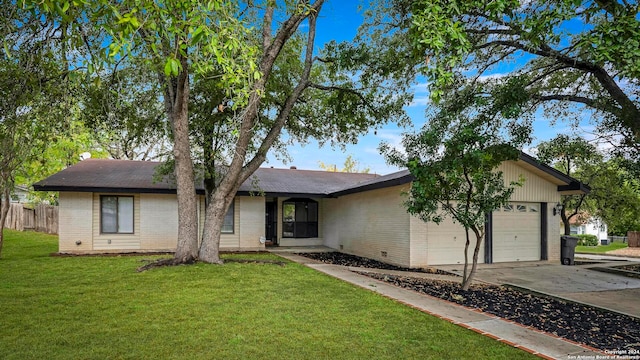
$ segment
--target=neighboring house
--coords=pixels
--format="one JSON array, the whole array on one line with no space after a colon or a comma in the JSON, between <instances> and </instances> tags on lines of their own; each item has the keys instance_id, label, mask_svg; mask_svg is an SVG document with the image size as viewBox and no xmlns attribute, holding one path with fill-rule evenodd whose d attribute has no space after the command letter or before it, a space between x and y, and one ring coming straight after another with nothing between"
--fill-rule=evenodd
<instances>
[{"instance_id":1,"label":"neighboring house","mask_svg":"<svg viewBox=\"0 0 640 360\"><path fill-rule=\"evenodd\" d=\"M403 204L405 192L409 189L413 177L406 170L383 176L371 174L345 173L288 169L261 168L241 186L225 220L220 243L221 250L263 250L265 239L279 246L325 246L348 253L368 257L403 266L418 267L430 265L463 263L465 235L463 228L449 220L439 225L424 222L406 212ZM167 181L153 182L153 174L158 163L120 160L90 160L81 162L35 184L35 191L60 191L59 252L64 253L142 252L175 250L177 239L177 204L175 186ZM500 167L507 181L516 180L521 174L526 180L524 186L515 190L509 205L490 214L486 225L487 239L482 248L479 262L558 260L560 250L559 223L551 210L564 194L589 191L582 184L550 167L523 153L519 161L504 162ZM202 185L197 185L199 226L201 232L204 216L204 193Z\"/></svg>"},{"instance_id":2,"label":"neighboring house","mask_svg":"<svg viewBox=\"0 0 640 360\"><path fill-rule=\"evenodd\" d=\"M600 218L587 216L589 215L582 214L582 216L575 216L570 219L570 233L573 235L578 235L582 234L595 235L598 240L604 240L608 239L608 231L607 226Z\"/></svg>"},{"instance_id":3,"label":"neighboring house","mask_svg":"<svg viewBox=\"0 0 640 360\"><path fill-rule=\"evenodd\" d=\"M13 203L20 203L24 204L28 202L29 189L25 186L20 185L16 185L13 190L10 196L10 202Z\"/></svg>"}]
</instances>

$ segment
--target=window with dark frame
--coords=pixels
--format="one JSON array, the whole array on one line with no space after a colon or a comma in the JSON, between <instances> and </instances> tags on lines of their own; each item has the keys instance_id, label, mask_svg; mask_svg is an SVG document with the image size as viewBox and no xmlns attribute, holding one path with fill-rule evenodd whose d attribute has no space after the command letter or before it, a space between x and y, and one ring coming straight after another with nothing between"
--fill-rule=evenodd
<instances>
[{"instance_id":1,"label":"window with dark frame","mask_svg":"<svg viewBox=\"0 0 640 360\"><path fill-rule=\"evenodd\" d=\"M100 220L101 222L101 233L112 234L134 234L134 196L110 196L104 195L100 196L101 204Z\"/></svg>"},{"instance_id":2,"label":"window with dark frame","mask_svg":"<svg viewBox=\"0 0 640 360\"><path fill-rule=\"evenodd\" d=\"M283 202L283 237L288 238L311 238L318 237L318 202L310 199L289 199Z\"/></svg>"},{"instance_id":3,"label":"window with dark frame","mask_svg":"<svg viewBox=\"0 0 640 360\"><path fill-rule=\"evenodd\" d=\"M233 234L234 232L234 213L235 199L230 205L228 210L226 214L225 215L224 222L221 231L221 233L226 234Z\"/></svg>"}]
</instances>

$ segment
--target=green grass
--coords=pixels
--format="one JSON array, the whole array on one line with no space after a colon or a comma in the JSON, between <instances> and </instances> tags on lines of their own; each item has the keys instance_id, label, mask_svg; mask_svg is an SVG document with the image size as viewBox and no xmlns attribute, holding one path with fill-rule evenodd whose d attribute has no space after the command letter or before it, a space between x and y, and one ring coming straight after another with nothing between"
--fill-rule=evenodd
<instances>
[{"instance_id":1,"label":"green grass","mask_svg":"<svg viewBox=\"0 0 640 360\"><path fill-rule=\"evenodd\" d=\"M154 269L143 273L134 270L152 256L91 257L50 257L57 248L57 237L30 232L22 233L5 230L5 244L0 262L0 359L365 359L460 359L472 356L476 359L518 359L535 357L524 352L312 270L296 263L288 263L284 266L250 263L228 263L222 266L202 264ZM228 255L243 258L280 259L273 255L255 254L251 255Z\"/></svg>"},{"instance_id":2,"label":"green grass","mask_svg":"<svg viewBox=\"0 0 640 360\"><path fill-rule=\"evenodd\" d=\"M628 244L619 242L614 242L607 245L593 246L576 246L575 253L588 253L601 254L609 251L628 247Z\"/></svg>"}]
</instances>

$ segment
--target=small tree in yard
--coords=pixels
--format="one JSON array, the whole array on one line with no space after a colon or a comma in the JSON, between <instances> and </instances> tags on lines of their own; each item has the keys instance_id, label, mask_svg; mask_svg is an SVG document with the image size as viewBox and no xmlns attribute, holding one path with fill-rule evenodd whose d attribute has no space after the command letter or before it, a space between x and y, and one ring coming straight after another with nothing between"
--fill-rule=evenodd
<instances>
[{"instance_id":1,"label":"small tree in yard","mask_svg":"<svg viewBox=\"0 0 640 360\"><path fill-rule=\"evenodd\" d=\"M539 144L537 156L544 163L551 164L564 173L579 180L584 184L591 186L597 178L603 174L604 166L603 156L594 145L579 137L572 138L567 135L561 134L553 139ZM575 217L579 217L580 213L585 212L595 215L597 206L589 193L562 195L562 210L560 213L565 235L570 235L570 220ZM609 193L607 197L610 197L611 193L605 187L596 191L599 193Z\"/></svg>"},{"instance_id":2,"label":"small tree in yard","mask_svg":"<svg viewBox=\"0 0 640 360\"><path fill-rule=\"evenodd\" d=\"M524 127L512 124L509 131L500 128L500 121L484 116L476 116L470 117L458 112L443 111L429 121L419 134L406 134L403 140L404 151L392 149L386 144L382 146L389 162L395 165L407 167L414 179L405 204L409 213L418 216L425 222L431 221L439 224L448 216L465 228L466 238L464 251L465 261L462 283L462 290L468 290L476 270L480 247L485 235L484 228L487 214L508 202L516 187L522 185L524 179L506 184L502 172L496 170L501 163L508 160L516 160L519 156L518 147L529 140ZM469 232L473 232L475 239L471 271L468 271L470 238ZM506 135L512 140L506 142Z\"/></svg>"}]
</instances>

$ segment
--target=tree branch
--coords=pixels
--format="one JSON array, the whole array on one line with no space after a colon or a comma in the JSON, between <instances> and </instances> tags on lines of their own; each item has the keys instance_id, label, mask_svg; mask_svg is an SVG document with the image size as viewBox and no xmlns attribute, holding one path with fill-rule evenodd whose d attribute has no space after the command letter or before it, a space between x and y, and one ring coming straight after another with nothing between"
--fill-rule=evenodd
<instances>
[{"instance_id":1,"label":"tree branch","mask_svg":"<svg viewBox=\"0 0 640 360\"><path fill-rule=\"evenodd\" d=\"M274 11L274 7L270 5L266 8L263 23L262 35L263 39L263 52L267 49L271 43L272 39L271 29L273 18Z\"/></svg>"},{"instance_id":2,"label":"tree branch","mask_svg":"<svg viewBox=\"0 0 640 360\"><path fill-rule=\"evenodd\" d=\"M265 160L266 154L271 146L277 139L294 105L303 92L309 85L309 79L313 62L313 51L315 40L317 17L324 0L319 0L313 5L318 7L308 16L309 22L309 26L303 74L297 85L288 97L275 120L274 124L265 137L258 150L255 156L244 166L240 175L240 183L246 180Z\"/></svg>"},{"instance_id":3,"label":"tree branch","mask_svg":"<svg viewBox=\"0 0 640 360\"><path fill-rule=\"evenodd\" d=\"M640 139L640 110L630 98L623 91L605 69L600 66L565 55L558 51L551 48L549 45L543 44L538 48L515 41L507 40L495 40L475 47L477 50L491 46L502 46L515 48L540 56L553 59L570 67L593 74L600 84L621 107L620 111L621 119L625 125L632 130L636 139Z\"/></svg>"}]
</instances>

